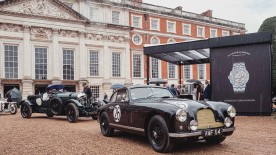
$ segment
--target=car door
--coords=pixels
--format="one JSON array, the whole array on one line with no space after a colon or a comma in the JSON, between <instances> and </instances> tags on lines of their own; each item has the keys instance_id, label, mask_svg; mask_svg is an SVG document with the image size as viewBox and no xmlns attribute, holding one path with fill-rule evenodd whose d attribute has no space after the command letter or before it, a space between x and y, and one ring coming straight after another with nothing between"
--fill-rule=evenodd
<instances>
[{"instance_id":1,"label":"car door","mask_svg":"<svg viewBox=\"0 0 276 155\"><path fill-rule=\"evenodd\" d=\"M130 125L129 124L129 100L128 96L127 89L121 89L123 90L118 90L118 91L114 93L110 101L109 106L108 114L110 123L126 126Z\"/></svg>"}]
</instances>

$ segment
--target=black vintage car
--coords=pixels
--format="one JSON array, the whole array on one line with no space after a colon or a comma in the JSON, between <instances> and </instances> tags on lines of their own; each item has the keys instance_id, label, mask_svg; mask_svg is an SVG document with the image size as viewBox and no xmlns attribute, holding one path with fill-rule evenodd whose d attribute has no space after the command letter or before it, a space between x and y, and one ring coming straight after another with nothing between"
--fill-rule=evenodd
<instances>
[{"instance_id":1,"label":"black vintage car","mask_svg":"<svg viewBox=\"0 0 276 155\"><path fill-rule=\"evenodd\" d=\"M140 134L147 136L149 142L154 150L158 152L167 152L171 150L175 142L179 140L187 141L196 141L202 139L209 143L218 144L225 140L225 138L233 133L235 129L234 124L234 118L236 114L235 108L227 103L219 102L204 101L200 102L184 99L174 98L170 91L165 88L154 86L131 86L122 88L113 93L108 104L103 106L98 109L98 121L100 124L101 131L104 136L112 136L115 129Z\"/></svg>"},{"instance_id":2,"label":"black vintage car","mask_svg":"<svg viewBox=\"0 0 276 155\"><path fill-rule=\"evenodd\" d=\"M68 121L72 123L73 123L77 122L79 117L92 117L95 121L97 118L97 111L99 104L97 101L92 101L94 100L89 101L87 98L86 94L82 93L69 92L63 91L64 86L62 85L51 85L49 86L48 86L45 93L37 95L29 95L26 100L22 101L21 104L21 114L23 118L30 118L33 112L34 113L45 113L49 117L53 117L54 115L67 116Z\"/></svg>"}]
</instances>

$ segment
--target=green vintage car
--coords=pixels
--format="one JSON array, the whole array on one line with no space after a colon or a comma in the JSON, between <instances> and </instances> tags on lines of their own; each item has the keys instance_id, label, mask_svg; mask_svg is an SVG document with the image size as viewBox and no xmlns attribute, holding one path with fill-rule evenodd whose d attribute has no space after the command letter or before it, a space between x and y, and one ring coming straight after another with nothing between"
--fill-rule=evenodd
<instances>
[{"instance_id":1,"label":"green vintage car","mask_svg":"<svg viewBox=\"0 0 276 155\"><path fill-rule=\"evenodd\" d=\"M65 85L51 85L46 88L46 92L42 94L36 95L29 95L26 100L23 100L20 105L21 105L21 114L23 118L30 118L33 112L34 113L45 113L48 117L59 116L67 116L68 121L72 123L73 123L77 122L79 117L92 117L95 121L97 118L97 111L99 104L99 102L95 100L89 99L87 99L87 97L85 93L68 92L64 91L63 92L64 86Z\"/></svg>"}]
</instances>

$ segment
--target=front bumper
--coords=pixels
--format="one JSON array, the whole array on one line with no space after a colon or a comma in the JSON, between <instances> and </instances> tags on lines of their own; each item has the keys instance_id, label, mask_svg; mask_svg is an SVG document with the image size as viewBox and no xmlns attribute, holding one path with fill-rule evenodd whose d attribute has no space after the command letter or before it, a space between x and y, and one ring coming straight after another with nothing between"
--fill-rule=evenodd
<instances>
[{"instance_id":1,"label":"front bumper","mask_svg":"<svg viewBox=\"0 0 276 155\"><path fill-rule=\"evenodd\" d=\"M176 138L183 138L190 137L203 136L202 131L194 131L196 132L186 133L169 133L169 137ZM222 130L223 134L230 133L228 132L233 132L235 129L235 127L231 127L233 128L223 128Z\"/></svg>"}]
</instances>

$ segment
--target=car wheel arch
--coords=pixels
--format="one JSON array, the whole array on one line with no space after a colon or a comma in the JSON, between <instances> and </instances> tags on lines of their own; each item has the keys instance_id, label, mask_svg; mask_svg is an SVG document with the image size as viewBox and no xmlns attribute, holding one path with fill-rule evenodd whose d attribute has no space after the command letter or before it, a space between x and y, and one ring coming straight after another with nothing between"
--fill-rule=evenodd
<instances>
[{"instance_id":1,"label":"car wheel arch","mask_svg":"<svg viewBox=\"0 0 276 155\"><path fill-rule=\"evenodd\" d=\"M154 112L150 112L147 116L145 120L144 125L145 134L147 137L148 128L149 122L151 118L157 115L161 116L165 121L167 125L169 132L171 130L170 127L169 122L169 118L165 117L164 118L164 114L159 113L155 111Z\"/></svg>"}]
</instances>

